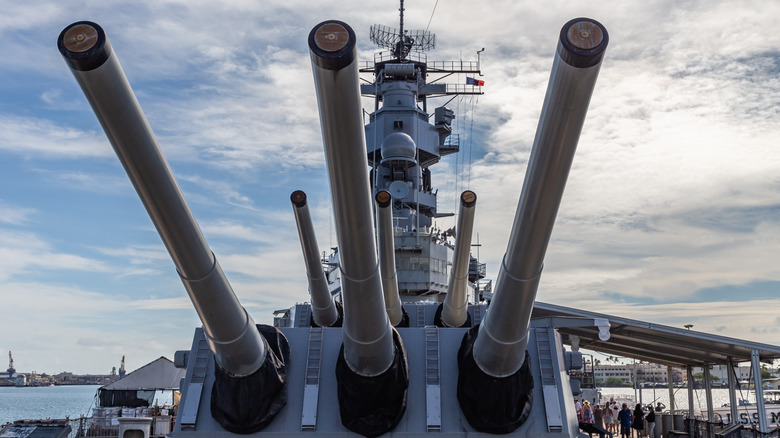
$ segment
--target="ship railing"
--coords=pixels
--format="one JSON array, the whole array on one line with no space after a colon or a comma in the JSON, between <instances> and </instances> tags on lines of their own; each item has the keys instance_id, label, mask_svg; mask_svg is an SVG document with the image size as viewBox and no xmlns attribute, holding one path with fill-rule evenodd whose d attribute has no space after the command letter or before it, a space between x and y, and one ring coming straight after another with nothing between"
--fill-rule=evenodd
<instances>
[{"instance_id":1,"label":"ship railing","mask_svg":"<svg viewBox=\"0 0 780 438\"><path fill-rule=\"evenodd\" d=\"M685 431L669 431L668 436L678 436L694 438L780 438L780 428L776 428L764 433L759 431L756 424L751 424L739 423L729 424L722 421L709 421L698 418L685 418Z\"/></svg>"},{"instance_id":2,"label":"ship railing","mask_svg":"<svg viewBox=\"0 0 780 438\"><path fill-rule=\"evenodd\" d=\"M358 61L359 71L363 73L374 72L377 64L379 64L396 60L397 58L391 51L382 51L374 54L374 58L373 61ZM406 60L407 61L424 64L427 64L427 54L420 52L412 52L407 55Z\"/></svg>"},{"instance_id":3,"label":"ship railing","mask_svg":"<svg viewBox=\"0 0 780 438\"><path fill-rule=\"evenodd\" d=\"M456 60L454 61L432 61L427 64L428 72L464 73L472 73L476 74L480 73L480 66L478 61L470 61Z\"/></svg>"},{"instance_id":4,"label":"ship railing","mask_svg":"<svg viewBox=\"0 0 780 438\"><path fill-rule=\"evenodd\" d=\"M456 73L479 74L481 73L479 61L465 61L461 60L445 61L427 61L427 55L423 52L411 52L405 60L417 63L426 64L428 73ZM374 61L359 61L358 67L361 72L374 72L377 64L393 61L397 59L395 55L389 51L383 51L374 54Z\"/></svg>"},{"instance_id":5,"label":"ship railing","mask_svg":"<svg viewBox=\"0 0 780 438\"><path fill-rule=\"evenodd\" d=\"M458 150L460 146L460 135L456 133L450 133L446 138L443 143L442 147L449 149Z\"/></svg>"},{"instance_id":6,"label":"ship railing","mask_svg":"<svg viewBox=\"0 0 780 438\"><path fill-rule=\"evenodd\" d=\"M108 425L101 425L92 417L81 416L75 419L69 419L69 424L72 428L67 438L81 438L85 437L96 438L119 438L119 426L114 424ZM150 433L150 438L159 437L163 437L170 434L173 430L174 416L151 416ZM99 420L106 420L104 417Z\"/></svg>"},{"instance_id":7,"label":"ship railing","mask_svg":"<svg viewBox=\"0 0 780 438\"><path fill-rule=\"evenodd\" d=\"M691 418L685 418L685 431L670 431L669 435L671 436L684 434L691 438L714 438L718 437L729 438L740 438L740 431L735 428L728 427L729 425L722 422L712 422L701 419ZM732 429L731 433L725 429Z\"/></svg>"},{"instance_id":8,"label":"ship railing","mask_svg":"<svg viewBox=\"0 0 780 438\"><path fill-rule=\"evenodd\" d=\"M92 417L86 417L82 416L76 419L70 419L69 423L71 427L71 431L68 436L70 438L93 437L104 438L114 438L119 436L119 425L100 425L96 423L96 419Z\"/></svg>"},{"instance_id":9,"label":"ship railing","mask_svg":"<svg viewBox=\"0 0 780 438\"><path fill-rule=\"evenodd\" d=\"M473 275L480 278L484 278L486 275L486 263L481 263L476 259L471 259L469 263L469 275Z\"/></svg>"},{"instance_id":10,"label":"ship railing","mask_svg":"<svg viewBox=\"0 0 780 438\"><path fill-rule=\"evenodd\" d=\"M479 86L463 84L444 84L443 90L442 87L431 90L426 90L424 94L428 96L435 97L450 95L480 95L484 94L483 87Z\"/></svg>"}]
</instances>

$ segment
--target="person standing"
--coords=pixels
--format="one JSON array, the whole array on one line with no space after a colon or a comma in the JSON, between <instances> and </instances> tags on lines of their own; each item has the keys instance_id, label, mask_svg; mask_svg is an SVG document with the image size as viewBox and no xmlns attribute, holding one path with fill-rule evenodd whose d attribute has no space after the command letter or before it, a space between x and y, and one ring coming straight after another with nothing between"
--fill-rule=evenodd
<instances>
[{"instance_id":1,"label":"person standing","mask_svg":"<svg viewBox=\"0 0 780 438\"><path fill-rule=\"evenodd\" d=\"M614 433L617 434L620 430L620 421L618 417L619 411L620 411L620 407L619 406L615 400L611 398L610 405L611 410L612 408L613 414L613 425Z\"/></svg>"},{"instance_id":2,"label":"person standing","mask_svg":"<svg viewBox=\"0 0 780 438\"><path fill-rule=\"evenodd\" d=\"M655 418L655 413L653 409L651 404L650 407L648 414L645 418L647 425L647 431L649 438L654 438Z\"/></svg>"},{"instance_id":3,"label":"person standing","mask_svg":"<svg viewBox=\"0 0 780 438\"><path fill-rule=\"evenodd\" d=\"M636 404L635 409L633 412L633 415L631 427L637 431L637 437L642 437L644 433L644 413L641 404Z\"/></svg>"},{"instance_id":4,"label":"person standing","mask_svg":"<svg viewBox=\"0 0 780 438\"><path fill-rule=\"evenodd\" d=\"M599 404L595 404L593 410L594 424L600 428L604 429L603 418L603 411Z\"/></svg>"},{"instance_id":5,"label":"person standing","mask_svg":"<svg viewBox=\"0 0 780 438\"><path fill-rule=\"evenodd\" d=\"M657 402L655 409L656 412L661 412L667 407L661 402Z\"/></svg>"},{"instance_id":6,"label":"person standing","mask_svg":"<svg viewBox=\"0 0 780 438\"><path fill-rule=\"evenodd\" d=\"M619 412L618 417L620 424L620 431L621 437L626 437L626 438L631 436L631 412L628 407L627 403L623 403L622 408Z\"/></svg>"},{"instance_id":7,"label":"person standing","mask_svg":"<svg viewBox=\"0 0 780 438\"><path fill-rule=\"evenodd\" d=\"M604 406L603 412L604 422L606 426L606 430L611 434L615 433L614 428L614 421L613 413L610 403Z\"/></svg>"},{"instance_id":8,"label":"person standing","mask_svg":"<svg viewBox=\"0 0 780 438\"><path fill-rule=\"evenodd\" d=\"M607 409L602 409L600 404L596 404L593 409L594 425L598 427L601 431L605 431L604 418L604 413L610 411ZM603 438L604 434L600 432L600 437ZM612 434L608 431L607 431L611 438Z\"/></svg>"},{"instance_id":9,"label":"person standing","mask_svg":"<svg viewBox=\"0 0 780 438\"><path fill-rule=\"evenodd\" d=\"M588 401L584 401L582 409L582 422L584 423L593 424L594 422L594 416L589 402Z\"/></svg>"}]
</instances>

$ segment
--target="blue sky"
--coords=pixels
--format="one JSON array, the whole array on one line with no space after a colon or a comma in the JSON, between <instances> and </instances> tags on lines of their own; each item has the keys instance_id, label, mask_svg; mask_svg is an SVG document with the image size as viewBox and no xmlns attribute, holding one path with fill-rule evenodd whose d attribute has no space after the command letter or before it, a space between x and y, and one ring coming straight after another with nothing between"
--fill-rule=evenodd
<instances>
[{"instance_id":1,"label":"blue sky","mask_svg":"<svg viewBox=\"0 0 780 438\"><path fill-rule=\"evenodd\" d=\"M102 24L202 230L241 300L257 322L271 323L273 311L307 299L305 272L289 200L290 192L300 188L308 192L322 250L335 244L306 37L314 24L333 17L347 22L357 31L361 59L370 60L375 49L367 38L370 24L397 25L397 1L344 1L337 4L302 1L214 1L60 2L30 0L5 4L0 29L4 50L0 75L0 352L12 351L18 371L107 373L126 355L129 370L187 347L198 320L168 255L86 101L55 47L57 35L69 23L86 19ZM441 189L440 210L455 211L455 189L472 188L479 196L475 225L489 277L495 278L507 241L561 26L572 17L589 16L605 24L611 38L553 234L538 295L538 300L676 326L692 322L697 330L777 345L780 272L780 152L776 146L780 133L780 38L774 22L780 11L776 2L685 1L605 2L534 1L442 1L428 0L406 2L406 28L429 29L437 34L437 49L428 54L431 60L474 60L480 48L486 95L454 101L460 135L471 156L469 167L448 158L433 168L433 184Z\"/></svg>"}]
</instances>

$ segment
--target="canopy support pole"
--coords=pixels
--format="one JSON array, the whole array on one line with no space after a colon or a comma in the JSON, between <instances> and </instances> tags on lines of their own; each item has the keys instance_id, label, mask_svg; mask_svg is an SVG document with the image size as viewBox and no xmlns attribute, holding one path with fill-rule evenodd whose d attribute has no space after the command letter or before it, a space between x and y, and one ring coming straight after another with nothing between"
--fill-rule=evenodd
<instances>
[{"instance_id":1,"label":"canopy support pole","mask_svg":"<svg viewBox=\"0 0 780 438\"><path fill-rule=\"evenodd\" d=\"M736 375L735 375L733 359L730 357L728 357L727 362L728 381L729 395L729 403L730 409L731 419L730 423L737 421L739 417L739 413L738 404L736 396Z\"/></svg>"},{"instance_id":2,"label":"canopy support pole","mask_svg":"<svg viewBox=\"0 0 780 438\"><path fill-rule=\"evenodd\" d=\"M753 369L754 383L754 388L756 396L756 403L759 427L759 432L764 433L769 433L767 422L763 392L760 358L758 350L753 349L751 352L751 364Z\"/></svg>"},{"instance_id":3,"label":"canopy support pole","mask_svg":"<svg viewBox=\"0 0 780 438\"><path fill-rule=\"evenodd\" d=\"M686 366L687 378L688 400L688 413L689 418L695 418L693 399L694 401L694 395L693 388L695 383L693 376L693 367L690 365Z\"/></svg>"},{"instance_id":4,"label":"canopy support pole","mask_svg":"<svg viewBox=\"0 0 780 438\"><path fill-rule=\"evenodd\" d=\"M714 418L713 405L712 396L711 373L710 371L711 365L706 362L703 367L703 376L705 384L705 390L707 410L707 422L713 422Z\"/></svg>"},{"instance_id":5,"label":"canopy support pole","mask_svg":"<svg viewBox=\"0 0 780 438\"><path fill-rule=\"evenodd\" d=\"M673 412L675 405L674 395L673 376L674 376L672 367L668 365L667 370L667 376L669 395L669 406L668 408L670 412Z\"/></svg>"}]
</instances>

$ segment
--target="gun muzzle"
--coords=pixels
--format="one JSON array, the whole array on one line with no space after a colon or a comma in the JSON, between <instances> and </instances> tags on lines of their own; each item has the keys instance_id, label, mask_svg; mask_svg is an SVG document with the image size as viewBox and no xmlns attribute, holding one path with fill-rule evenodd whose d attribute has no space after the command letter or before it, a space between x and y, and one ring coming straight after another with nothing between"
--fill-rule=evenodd
<instances>
[{"instance_id":1,"label":"gun muzzle","mask_svg":"<svg viewBox=\"0 0 780 438\"><path fill-rule=\"evenodd\" d=\"M441 318L444 325L448 327L461 327L468 320L467 292L471 242L477 196L473 191L468 190L461 193L458 221L456 227L456 236L452 270L451 270L447 293L442 307Z\"/></svg>"},{"instance_id":2,"label":"gun muzzle","mask_svg":"<svg viewBox=\"0 0 780 438\"><path fill-rule=\"evenodd\" d=\"M361 103L360 98L355 32L344 22L327 21L316 26L309 35L309 45L326 159L332 196L336 230L339 247L344 312L343 331L344 357L349 367L358 374L365 376L377 375L387 370L393 360L394 352L392 331L385 309L380 272L374 240L374 228Z\"/></svg>"},{"instance_id":3,"label":"gun muzzle","mask_svg":"<svg viewBox=\"0 0 780 438\"><path fill-rule=\"evenodd\" d=\"M395 327L399 325L403 319L402 306L400 299L396 274L395 255L394 230L392 215L392 199L391 194L387 191L379 191L375 197L377 208L378 236L378 248L383 289L386 311L391 325Z\"/></svg>"},{"instance_id":4,"label":"gun muzzle","mask_svg":"<svg viewBox=\"0 0 780 438\"><path fill-rule=\"evenodd\" d=\"M106 36L102 28L93 22L82 21L66 27L58 37L58 48L85 95L136 190L172 258L184 285L202 322L211 349L219 366L229 375L244 376L254 373L266 359L266 344L250 316L240 304L214 255L207 244L181 192Z\"/></svg>"},{"instance_id":5,"label":"gun muzzle","mask_svg":"<svg viewBox=\"0 0 780 438\"><path fill-rule=\"evenodd\" d=\"M339 314L333 299L329 291L322 266L317 241L308 207L306 194L302 191L298 190L291 194L291 200L296 221L303 254L306 266L312 305L312 314L315 324L321 327L331 327L339 320Z\"/></svg>"},{"instance_id":6,"label":"gun muzzle","mask_svg":"<svg viewBox=\"0 0 780 438\"><path fill-rule=\"evenodd\" d=\"M474 347L474 360L484 372L495 377L507 376L516 372L523 365L531 314L543 266L543 261L590 100L608 41L607 31L599 22L585 18L570 20L562 29L549 83L525 177L524 183L506 253L497 280L493 298L488 312L481 325Z\"/></svg>"}]
</instances>

